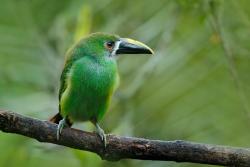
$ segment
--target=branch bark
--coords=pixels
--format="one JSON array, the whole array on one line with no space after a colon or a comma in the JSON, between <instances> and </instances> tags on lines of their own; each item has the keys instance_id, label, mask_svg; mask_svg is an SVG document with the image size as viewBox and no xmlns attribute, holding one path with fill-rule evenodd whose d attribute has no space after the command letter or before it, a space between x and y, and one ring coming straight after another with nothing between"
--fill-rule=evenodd
<instances>
[{"instance_id":1,"label":"branch bark","mask_svg":"<svg viewBox=\"0 0 250 167\"><path fill-rule=\"evenodd\" d=\"M206 144L197 143L179 140L173 141L168 141L152 140L130 137L124 137L113 135L107 135L107 145L105 149L99 138L95 133L86 132L71 128L67 128L63 129L60 140L56 140L56 133L57 125L52 123L20 115L16 113L4 111L0 111L0 130L9 133L14 133L36 139L41 142L53 143L56 144L81 150L93 152L97 154L103 159L112 161L116 161L122 159L158 160L165 161L188 162L218 165L248 167L250 166L250 149Z\"/></svg>"}]
</instances>

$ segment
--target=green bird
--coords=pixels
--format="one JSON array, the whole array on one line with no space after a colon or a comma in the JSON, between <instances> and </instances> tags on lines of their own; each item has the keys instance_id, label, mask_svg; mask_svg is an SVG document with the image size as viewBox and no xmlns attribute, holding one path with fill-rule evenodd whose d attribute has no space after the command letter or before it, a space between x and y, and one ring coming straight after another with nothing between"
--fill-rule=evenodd
<instances>
[{"instance_id":1,"label":"green bird","mask_svg":"<svg viewBox=\"0 0 250 167\"><path fill-rule=\"evenodd\" d=\"M97 133L106 147L106 137L104 132L100 127L98 123L107 111L113 94L119 83L119 76L117 67L116 56L120 54L153 54L153 51L149 47L142 43L128 38L121 38L117 35L102 33L93 33L77 42L66 54L66 61L60 79L59 102L59 113L50 119L50 121L58 124L57 135L58 141L62 130L65 126L70 127L75 122L86 121L90 121L95 125Z\"/></svg>"}]
</instances>

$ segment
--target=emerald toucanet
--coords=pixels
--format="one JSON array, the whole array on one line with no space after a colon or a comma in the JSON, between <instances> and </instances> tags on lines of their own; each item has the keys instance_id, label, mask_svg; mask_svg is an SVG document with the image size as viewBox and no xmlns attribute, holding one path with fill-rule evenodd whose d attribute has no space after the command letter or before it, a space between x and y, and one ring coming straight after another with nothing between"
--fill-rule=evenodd
<instances>
[{"instance_id":1,"label":"emerald toucanet","mask_svg":"<svg viewBox=\"0 0 250 167\"><path fill-rule=\"evenodd\" d=\"M100 137L106 147L106 137L104 131L99 127L98 123L107 111L113 94L119 83L119 78L116 60L116 56L120 54L153 54L153 51L149 47L142 43L128 38L121 38L117 35L102 33L94 33L82 39L71 48L66 54L66 61L61 75L59 95L59 113L50 119L50 121L58 124L57 137L58 141L64 125L70 127L74 122L83 121L90 121L95 125L97 133Z\"/></svg>"}]
</instances>

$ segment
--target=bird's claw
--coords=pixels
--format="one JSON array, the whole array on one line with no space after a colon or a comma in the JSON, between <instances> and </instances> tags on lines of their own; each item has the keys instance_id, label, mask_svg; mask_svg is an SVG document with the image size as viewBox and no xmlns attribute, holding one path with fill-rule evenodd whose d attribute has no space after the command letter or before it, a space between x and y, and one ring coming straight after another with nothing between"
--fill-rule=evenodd
<instances>
[{"instance_id":1,"label":"bird's claw","mask_svg":"<svg viewBox=\"0 0 250 167\"><path fill-rule=\"evenodd\" d=\"M103 141L104 147L105 149L106 147L106 134L105 134L103 129L100 128L98 124L96 124L96 132L101 139L102 143Z\"/></svg>"},{"instance_id":2,"label":"bird's claw","mask_svg":"<svg viewBox=\"0 0 250 167\"><path fill-rule=\"evenodd\" d=\"M60 121L57 127L57 140L59 140L62 130L66 124L66 122L65 118L61 120Z\"/></svg>"},{"instance_id":3,"label":"bird's claw","mask_svg":"<svg viewBox=\"0 0 250 167\"><path fill-rule=\"evenodd\" d=\"M103 130L100 134L99 132L98 134L101 139L103 143L105 148L106 148L106 136Z\"/></svg>"}]
</instances>

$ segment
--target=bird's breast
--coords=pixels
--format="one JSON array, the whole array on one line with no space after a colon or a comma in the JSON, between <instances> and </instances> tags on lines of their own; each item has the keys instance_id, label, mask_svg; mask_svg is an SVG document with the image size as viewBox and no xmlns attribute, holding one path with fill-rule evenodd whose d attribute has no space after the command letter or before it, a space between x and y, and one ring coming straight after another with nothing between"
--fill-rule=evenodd
<instances>
[{"instance_id":1,"label":"bird's breast","mask_svg":"<svg viewBox=\"0 0 250 167\"><path fill-rule=\"evenodd\" d=\"M118 75L116 61L110 58L109 58L99 61L93 58L86 57L81 59L77 61L73 67L70 78L71 78L72 86L78 90L75 91L78 91L82 93L96 93L99 95L106 95L112 92L115 88L117 84L118 79Z\"/></svg>"}]
</instances>

